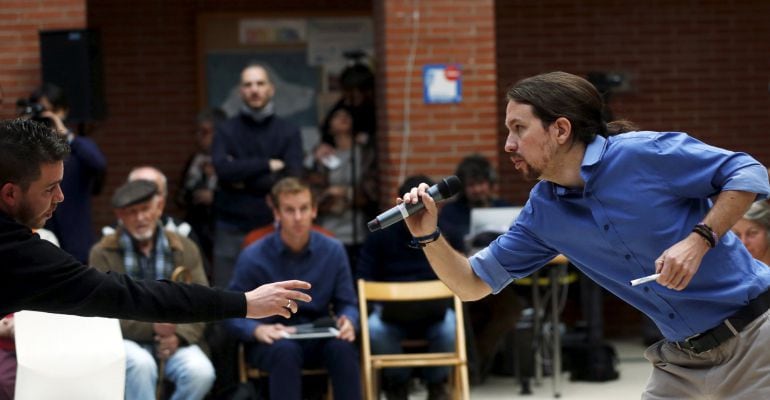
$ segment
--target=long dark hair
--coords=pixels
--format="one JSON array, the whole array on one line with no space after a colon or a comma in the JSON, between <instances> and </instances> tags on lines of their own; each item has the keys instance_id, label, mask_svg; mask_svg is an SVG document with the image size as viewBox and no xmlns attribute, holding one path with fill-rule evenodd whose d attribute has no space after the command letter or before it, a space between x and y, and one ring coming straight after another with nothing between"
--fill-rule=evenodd
<instances>
[{"instance_id":1,"label":"long dark hair","mask_svg":"<svg viewBox=\"0 0 770 400\"><path fill-rule=\"evenodd\" d=\"M621 133L632 131L637 129L636 125L626 120L619 120L608 123L603 120L602 115L604 107L603 99L595 87L585 79L569 73L557 71L538 75L524 79L516 83L507 93L507 100L532 106L534 115L542 121L544 127L548 126L560 117L568 118L572 126L573 138L587 144L593 141L597 134L605 137Z\"/></svg>"}]
</instances>

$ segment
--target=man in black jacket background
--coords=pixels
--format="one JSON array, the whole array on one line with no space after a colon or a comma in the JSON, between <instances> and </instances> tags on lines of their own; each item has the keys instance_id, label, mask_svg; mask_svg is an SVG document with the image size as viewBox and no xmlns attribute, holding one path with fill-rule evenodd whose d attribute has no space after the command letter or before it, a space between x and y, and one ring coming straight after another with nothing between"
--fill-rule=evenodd
<instances>
[{"instance_id":1,"label":"man in black jacket background","mask_svg":"<svg viewBox=\"0 0 770 400\"><path fill-rule=\"evenodd\" d=\"M213 258L214 267L212 284L217 287L226 287L230 281L235 263L244 238L249 231L273 222L273 212L266 200L274 183L284 176L299 176L302 171L302 139L299 129L287 120L275 115L274 104L275 87L266 66L253 62L242 70L240 82L240 93L242 104L238 114L217 125L212 145L212 161L219 181L214 200L215 224Z\"/></svg>"}]
</instances>

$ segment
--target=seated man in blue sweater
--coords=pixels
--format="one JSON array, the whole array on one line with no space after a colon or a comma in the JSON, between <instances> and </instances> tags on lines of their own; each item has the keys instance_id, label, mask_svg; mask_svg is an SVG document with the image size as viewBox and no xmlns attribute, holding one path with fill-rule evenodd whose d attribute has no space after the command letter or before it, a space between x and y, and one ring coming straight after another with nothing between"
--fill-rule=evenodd
<instances>
[{"instance_id":1,"label":"seated man in blue sweater","mask_svg":"<svg viewBox=\"0 0 770 400\"><path fill-rule=\"evenodd\" d=\"M372 353L377 354L403 353L401 342L404 339L428 339L430 352L454 352L455 336L455 314L449 302L443 300L431 301L388 303L375 305L369 317L369 325ZM412 238L403 221L394 226L371 233L367 238L360 253L357 272L358 278L373 281L421 281L438 279L421 249L408 247ZM385 368L383 372L385 393L388 400L407 400L408 381L412 372L409 368ZM428 400L448 399L445 382L450 372L448 367L423 368L420 372L428 387ZM433 183L428 177L420 175L407 178L400 188L398 193L403 193L421 182Z\"/></svg>"},{"instance_id":2,"label":"seated man in blue sweater","mask_svg":"<svg viewBox=\"0 0 770 400\"><path fill-rule=\"evenodd\" d=\"M242 319L227 320L227 325L246 345L246 356L249 364L269 373L269 398L275 400L300 400L302 393L301 368L325 367L331 379L335 399L361 399L362 393L358 350L354 342L359 313L346 253L342 243L310 229L318 211L308 186L294 177L282 179L273 186L271 195L274 206L274 216L279 225L279 229L244 249L237 260L230 288L249 287L258 282L274 282L279 277L301 277L312 284L313 302L301 304L291 320L292 324L310 323L329 316L331 308L339 332L337 337L317 339L298 340L287 338L288 334L296 332L296 327L284 325L284 318Z\"/></svg>"}]
</instances>

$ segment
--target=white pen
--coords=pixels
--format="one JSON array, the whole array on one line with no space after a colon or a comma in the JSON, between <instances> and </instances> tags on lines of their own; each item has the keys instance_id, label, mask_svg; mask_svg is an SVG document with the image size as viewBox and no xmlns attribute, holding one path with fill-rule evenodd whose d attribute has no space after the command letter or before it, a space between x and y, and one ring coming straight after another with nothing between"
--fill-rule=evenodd
<instances>
[{"instance_id":1,"label":"white pen","mask_svg":"<svg viewBox=\"0 0 770 400\"><path fill-rule=\"evenodd\" d=\"M655 280L661 275L658 273L650 275L644 277L632 280L629 282L631 286L635 286L650 282Z\"/></svg>"}]
</instances>

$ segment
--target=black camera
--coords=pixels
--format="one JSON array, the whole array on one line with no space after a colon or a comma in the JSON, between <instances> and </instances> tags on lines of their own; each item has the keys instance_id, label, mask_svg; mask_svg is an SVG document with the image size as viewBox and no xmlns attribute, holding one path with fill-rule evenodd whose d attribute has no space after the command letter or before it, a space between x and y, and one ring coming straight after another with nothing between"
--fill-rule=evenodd
<instances>
[{"instance_id":1,"label":"black camera","mask_svg":"<svg viewBox=\"0 0 770 400\"><path fill-rule=\"evenodd\" d=\"M17 100L16 104L19 116L23 118L27 118L37 122L43 123L49 127L53 125L53 121L49 118L41 114L47 110L44 106L35 100L22 98Z\"/></svg>"}]
</instances>

